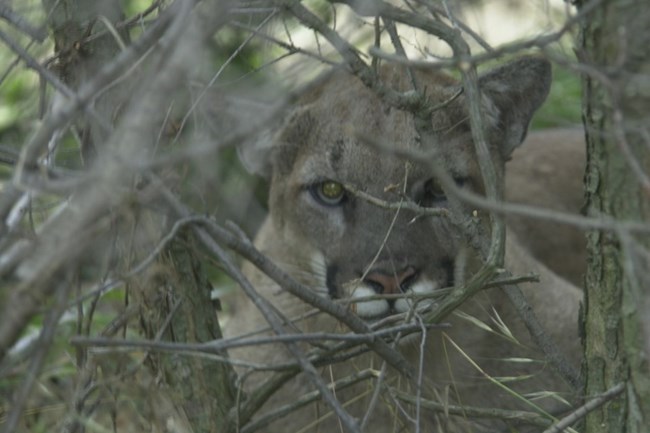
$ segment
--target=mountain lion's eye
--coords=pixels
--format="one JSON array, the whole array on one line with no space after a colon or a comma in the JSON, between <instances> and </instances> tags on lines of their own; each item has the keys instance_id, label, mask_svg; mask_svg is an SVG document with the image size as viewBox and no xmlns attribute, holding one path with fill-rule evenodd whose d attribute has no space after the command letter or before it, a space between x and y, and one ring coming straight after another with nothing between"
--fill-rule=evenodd
<instances>
[{"instance_id":1,"label":"mountain lion's eye","mask_svg":"<svg viewBox=\"0 0 650 433\"><path fill-rule=\"evenodd\" d=\"M415 185L414 192L414 199L421 207L437 207L444 208L448 207L448 200L446 194L441 185L436 179L432 178ZM458 187L462 189L466 182L467 178L456 176L452 178Z\"/></svg>"},{"instance_id":2,"label":"mountain lion's eye","mask_svg":"<svg viewBox=\"0 0 650 433\"><path fill-rule=\"evenodd\" d=\"M325 180L311 185L309 189L313 197L320 203L327 206L335 206L341 204L344 200L346 196L345 189L341 183L330 180Z\"/></svg>"},{"instance_id":3,"label":"mountain lion's eye","mask_svg":"<svg viewBox=\"0 0 650 433\"><path fill-rule=\"evenodd\" d=\"M424 193L420 203L421 206L428 207L442 207L446 206L447 199L446 195L439 182L434 179L430 179L425 182L424 187Z\"/></svg>"}]
</instances>

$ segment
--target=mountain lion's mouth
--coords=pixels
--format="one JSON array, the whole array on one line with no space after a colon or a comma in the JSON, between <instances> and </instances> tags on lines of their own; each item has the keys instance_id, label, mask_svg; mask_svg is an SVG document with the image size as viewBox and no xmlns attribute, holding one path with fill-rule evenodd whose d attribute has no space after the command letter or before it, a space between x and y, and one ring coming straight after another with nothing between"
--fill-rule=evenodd
<instances>
[{"instance_id":1,"label":"mountain lion's mouth","mask_svg":"<svg viewBox=\"0 0 650 433\"><path fill-rule=\"evenodd\" d=\"M410 266L402 266L401 270L388 272L384 270L386 266L376 266L364 275L363 279L357 278L341 284L336 282L341 268L334 264L326 267L325 278L324 282L331 299L338 300L343 303L360 317L366 320L377 320L392 315L411 312L421 312L431 308L436 302L431 296L442 288L454 286L454 264L453 260L444 259L437 263L435 277L430 277Z\"/></svg>"}]
</instances>

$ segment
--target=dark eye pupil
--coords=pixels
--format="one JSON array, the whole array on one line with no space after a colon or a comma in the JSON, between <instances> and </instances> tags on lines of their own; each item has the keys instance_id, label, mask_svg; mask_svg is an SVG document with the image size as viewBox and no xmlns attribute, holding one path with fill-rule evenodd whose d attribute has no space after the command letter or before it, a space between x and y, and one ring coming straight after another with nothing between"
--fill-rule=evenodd
<instances>
[{"instance_id":1,"label":"dark eye pupil","mask_svg":"<svg viewBox=\"0 0 650 433\"><path fill-rule=\"evenodd\" d=\"M447 198L442 188L439 183L432 179L429 179L425 184L425 193L428 197L428 198L436 200L437 199L442 199Z\"/></svg>"},{"instance_id":2,"label":"dark eye pupil","mask_svg":"<svg viewBox=\"0 0 650 433\"><path fill-rule=\"evenodd\" d=\"M418 204L423 207L447 207L447 196L439 182L435 179L431 178L425 182L418 188L416 188L415 199Z\"/></svg>"}]
</instances>

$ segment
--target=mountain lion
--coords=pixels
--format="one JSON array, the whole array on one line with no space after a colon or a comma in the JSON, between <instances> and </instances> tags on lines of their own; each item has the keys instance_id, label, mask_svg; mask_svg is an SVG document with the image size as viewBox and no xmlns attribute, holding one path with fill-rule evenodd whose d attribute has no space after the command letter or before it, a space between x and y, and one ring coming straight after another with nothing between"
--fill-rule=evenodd
<instances>
[{"instance_id":1,"label":"mountain lion","mask_svg":"<svg viewBox=\"0 0 650 433\"><path fill-rule=\"evenodd\" d=\"M466 283L481 263L461 221L469 221L489 238L489 213L463 202L436 178L424 157L404 159L383 148L388 145L397 150L416 152L440 163L459 188L483 195L485 188L469 126L468 103L458 81L435 71L415 71L413 81L403 67L390 65L379 68L378 79L393 91L411 92L414 81L433 109L425 121L430 134L422 136L417 124L424 120L388 104L348 72L335 71L304 95L266 150L250 154L259 159L261 169L270 175L269 215L255 240L256 247L294 278L323 297L339 302L371 325L402 312L402 322L415 323L455 286ZM394 345L412 365L414 380L403 377L370 352L330 359L331 365L318 365L328 384L356 373L371 372L363 381L334 391L337 399L367 432L433 432L524 431L533 424L538 430L563 411L575 392L558 376L532 341L524 324L499 287L482 290L445 319L449 326L407 336ZM505 163L525 138L530 118L549 93L550 65L544 60L528 56L506 64L478 78L490 157L502 192ZM541 282L522 284L522 289L545 330L574 365L578 366L580 349L577 321L581 292L537 261L509 232L506 241L505 268L515 275L539 274ZM295 402L316 388L302 373L280 387L257 415L263 420L262 432L336 432L345 430L329 407L318 399L277 420L263 415ZM327 313L309 314L314 309L288 293L247 262L243 270L256 288L281 314L295 322L285 327L289 333L341 333L350 332ZM230 337L265 328L267 323L250 300L239 294L224 332ZM295 360L283 344L242 347L229 353L233 359L259 365L275 366ZM271 373L243 366L239 368L243 390L248 393L262 383ZM494 414L490 408L529 411L527 418ZM325 349L339 342L324 340L302 346L306 353L311 348ZM445 214L432 216L404 206L408 204ZM360 191L384 202L374 204Z\"/></svg>"}]
</instances>

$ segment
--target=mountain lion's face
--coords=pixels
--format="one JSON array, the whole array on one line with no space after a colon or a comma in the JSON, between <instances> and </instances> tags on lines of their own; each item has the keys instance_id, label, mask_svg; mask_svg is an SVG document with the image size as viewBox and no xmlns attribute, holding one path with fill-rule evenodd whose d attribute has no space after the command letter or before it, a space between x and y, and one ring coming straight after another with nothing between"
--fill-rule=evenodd
<instances>
[{"instance_id":1,"label":"mountain lion's face","mask_svg":"<svg viewBox=\"0 0 650 433\"><path fill-rule=\"evenodd\" d=\"M442 164L458 186L482 194L483 184L474 150L464 95L454 98L460 88L457 83L442 75L418 73L418 80L432 107L447 101L446 106L432 113L430 135L421 137L412 115L386 104L353 76L340 72L332 75L317 89L306 95L275 139L269 160L271 172L270 209L275 246L271 255L293 275L324 296L344 300L362 317L370 319L431 304L432 300L413 295L427 295L454 284L463 269L460 263L467 249L463 233L453 221L470 221L473 210L445 191L426 162L405 161L385 150L385 146L426 154ZM527 58L508 65L480 78L492 158L498 174L502 178L504 161L524 137L529 119L547 93L550 75L547 63L542 60ZM381 80L398 91L409 91L409 82L399 68L383 68ZM396 206L401 202L429 209L449 210L450 216L427 216ZM372 203L356 194L356 189L394 206L390 208ZM478 224L487 227L483 218Z\"/></svg>"}]
</instances>

